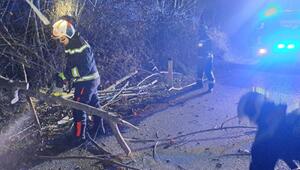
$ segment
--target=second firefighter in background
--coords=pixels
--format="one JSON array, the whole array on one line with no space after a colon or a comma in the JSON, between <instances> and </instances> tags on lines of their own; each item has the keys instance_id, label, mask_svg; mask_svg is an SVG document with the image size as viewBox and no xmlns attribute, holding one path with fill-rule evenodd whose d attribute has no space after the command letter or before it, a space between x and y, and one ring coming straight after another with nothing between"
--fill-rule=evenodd
<instances>
[{"instance_id":1,"label":"second firefighter in background","mask_svg":"<svg viewBox=\"0 0 300 170\"><path fill-rule=\"evenodd\" d=\"M215 83L215 77L213 71L213 60L214 56L212 52L213 51L212 46L212 42L209 36L208 37L207 29L205 26L201 26L201 27L198 31L196 48L197 50L197 68L196 77L197 85L198 89L203 87L203 84L207 79L208 83L208 91L212 93Z\"/></svg>"},{"instance_id":2,"label":"second firefighter in background","mask_svg":"<svg viewBox=\"0 0 300 170\"><path fill-rule=\"evenodd\" d=\"M64 16L53 25L53 31L52 33L54 38L59 39L60 43L65 47L65 56L67 60L66 67L64 71L58 74L57 79L64 83L68 82L72 82L75 89L74 97L74 101L80 102L98 108L100 107L99 101L97 93L97 89L100 84L100 78L99 74L97 70L96 63L90 45L81 37L79 32L75 30L76 21L72 17ZM87 113L80 110L75 109L73 110L74 126L74 135L76 139L84 141L86 137L87 121ZM94 125L93 129L99 125L100 119L99 117L93 115Z\"/></svg>"}]
</instances>

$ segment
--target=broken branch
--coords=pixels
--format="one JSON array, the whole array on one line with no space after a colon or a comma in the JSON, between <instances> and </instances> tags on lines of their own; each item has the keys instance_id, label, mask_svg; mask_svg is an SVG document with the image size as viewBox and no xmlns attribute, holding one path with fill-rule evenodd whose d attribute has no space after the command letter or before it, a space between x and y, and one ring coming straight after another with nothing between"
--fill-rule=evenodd
<instances>
[{"instance_id":1,"label":"broken branch","mask_svg":"<svg viewBox=\"0 0 300 170\"><path fill-rule=\"evenodd\" d=\"M63 106L74 108L80 110L82 110L88 113L93 113L91 114L99 116L101 117L109 122L110 122L111 127L113 130L115 136L122 148L126 153L128 155L132 152L122 136L117 126L117 124L121 124L126 126L129 127L133 127L137 130L139 128L126 121L119 118L110 112L105 111L85 104L68 99L66 99L59 97L51 96L47 96L47 95L37 91L36 92L27 90L29 91L24 91L25 94L36 98L49 103L55 103L59 104Z\"/></svg>"},{"instance_id":2,"label":"broken branch","mask_svg":"<svg viewBox=\"0 0 300 170\"><path fill-rule=\"evenodd\" d=\"M131 150L128 145L125 141L120 131L119 132L118 124L121 124L128 127L134 127L132 128L137 129L139 128L126 121L118 117L114 114L85 104L68 99L60 98L62 97L49 96L43 93L38 91L26 90L27 89L27 82L26 84L25 82L26 88L23 87L24 83L22 84L17 83L13 84L14 82L4 77L0 77L0 85L11 88L21 88L24 89L22 91L25 95L30 97L34 97L40 100L45 101L49 103L54 104L54 103L59 104L63 106L70 107L75 109L82 110L88 113L93 113L91 114L99 116L101 117L109 122L112 129L117 140L127 155L130 155L131 151ZM14 86L12 87L12 83Z\"/></svg>"},{"instance_id":3,"label":"broken branch","mask_svg":"<svg viewBox=\"0 0 300 170\"><path fill-rule=\"evenodd\" d=\"M178 139L189 136L201 133L204 133L209 132L222 130L237 129L256 129L256 127L242 126L230 126L228 127L213 128L209 129L201 130L193 132L188 133L173 137L161 139L142 139L132 138L130 139L126 138L127 141L134 142L150 142L165 141L169 141Z\"/></svg>"},{"instance_id":4,"label":"broken branch","mask_svg":"<svg viewBox=\"0 0 300 170\"><path fill-rule=\"evenodd\" d=\"M29 84L26 82L18 81L14 81L6 78L0 75L0 87L5 88L13 89L14 88L27 90L29 88Z\"/></svg>"}]
</instances>

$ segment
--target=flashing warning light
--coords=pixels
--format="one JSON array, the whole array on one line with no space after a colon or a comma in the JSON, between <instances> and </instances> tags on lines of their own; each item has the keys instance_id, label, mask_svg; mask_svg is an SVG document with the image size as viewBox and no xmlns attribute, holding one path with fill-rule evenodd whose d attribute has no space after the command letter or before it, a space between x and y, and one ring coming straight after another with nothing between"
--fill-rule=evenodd
<instances>
[{"instance_id":1,"label":"flashing warning light","mask_svg":"<svg viewBox=\"0 0 300 170\"><path fill-rule=\"evenodd\" d=\"M200 42L199 44L198 42L198 47L201 47L199 48L203 47L204 44Z\"/></svg>"},{"instance_id":2,"label":"flashing warning light","mask_svg":"<svg viewBox=\"0 0 300 170\"><path fill-rule=\"evenodd\" d=\"M279 44L278 43L277 48L281 49L285 48L285 44Z\"/></svg>"},{"instance_id":3,"label":"flashing warning light","mask_svg":"<svg viewBox=\"0 0 300 170\"><path fill-rule=\"evenodd\" d=\"M294 49L295 48L295 44L290 44L286 47L289 49Z\"/></svg>"},{"instance_id":4,"label":"flashing warning light","mask_svg":"<svg viewBox=\"0 0 300 170\"><path fill-rule=\"evenodd\" d=\"M267 54L267 49L263 48L260 48L258 51L259 55L263 55Z\"/></svg>"},{"instance_id":5,"label":"flashing warning light","mask_svg":"<svg viewBox=\"0 0 300 170\"><path fill-rule=\"evenodd\" d=\"M272 7L268 9L267 9L264 14L265 17L269 17L274 15L278 13L278 9L276 7Z\"/></svg>"}]
</instances>

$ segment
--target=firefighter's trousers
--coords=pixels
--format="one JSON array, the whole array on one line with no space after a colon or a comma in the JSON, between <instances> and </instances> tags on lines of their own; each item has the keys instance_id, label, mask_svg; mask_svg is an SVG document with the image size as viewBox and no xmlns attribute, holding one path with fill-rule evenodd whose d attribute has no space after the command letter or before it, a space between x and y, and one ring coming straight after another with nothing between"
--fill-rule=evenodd
<instances>
[{"instance_id":1,"label":"firefighter's trousers","mask_svg":"<svg viewBox=\"0 0 300 170\"><path fill-rule=\"evenodd\" d=\"M208 81L208 85L210 89L214 87L215 81L215 77L213 71L213 56L211 55L207 56L209 57L201 58L202 61L198 61L200 62L197 66L197 81L203 82L204 81L204 77L206 77Z\"/></svg>"},{"instance_id":2,"label":"firefighter's trousers","mask_svg":"<svg viewBox=\"0 0 300 170\"><path fill-rule=\"evenodd\" d=\"M75 89L74 97L74 101L80 102L100 109L100 105L97 93L97 89L100 84L100 79L95 79L97 80L92 80L84 82L75 83L74 85ZM85 137L87 126L87 119L88 117L86 112L80 110L74 109L73 109L74 129L75 137L78 138L85 139ZM95 121L97 125L100 122L101 118L97 116L93 116L94 123Z\"/></svg>"}]
</instances>

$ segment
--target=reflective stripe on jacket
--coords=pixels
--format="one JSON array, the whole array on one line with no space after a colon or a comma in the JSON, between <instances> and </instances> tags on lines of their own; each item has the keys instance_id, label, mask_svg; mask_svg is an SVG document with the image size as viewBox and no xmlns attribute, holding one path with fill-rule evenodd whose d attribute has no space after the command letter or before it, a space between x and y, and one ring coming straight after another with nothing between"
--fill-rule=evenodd
<instances>
[{"instance_id":1,"label":"reflective stripe on jacket","mask_svg":"<svg viewBox=\"0 0 300 170\"><path fill-rule=\"evenodd\" d=\"M65 48L65 55L67 58L66 68L62 75L59 77L63 77L68 80L74 80L74 82L80 82L93 80L99 78L99 74L97 70L96 64L90 45L78 34L80 33L76 33L72 39L70 39L69 43Z\"/></svg>"}]
</instances>

